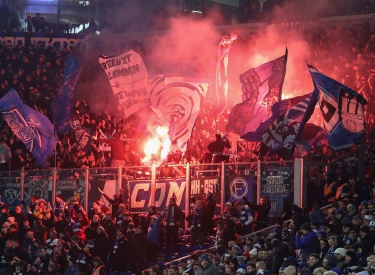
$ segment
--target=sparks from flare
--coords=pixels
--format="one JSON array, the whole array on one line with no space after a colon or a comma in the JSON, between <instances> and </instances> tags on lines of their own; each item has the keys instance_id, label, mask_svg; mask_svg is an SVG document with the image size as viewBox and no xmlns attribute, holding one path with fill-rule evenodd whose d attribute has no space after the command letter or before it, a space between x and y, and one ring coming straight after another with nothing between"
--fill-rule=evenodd
<instances>
[{"instance_id":1,"label":"sparks from flare","mask_svg":"<svg viewBox=\"0 0 375 275\"><path fill-rule=\"evenodd\" d=\"M149 165L155 164L156 165L160 165L167 157L171 149L171 142L169 136L169 128L164 126L158 126L156 129L156 133L146 142L144 150L145 156L142 160L142 163Z\"/></svg>"}]
</instances>

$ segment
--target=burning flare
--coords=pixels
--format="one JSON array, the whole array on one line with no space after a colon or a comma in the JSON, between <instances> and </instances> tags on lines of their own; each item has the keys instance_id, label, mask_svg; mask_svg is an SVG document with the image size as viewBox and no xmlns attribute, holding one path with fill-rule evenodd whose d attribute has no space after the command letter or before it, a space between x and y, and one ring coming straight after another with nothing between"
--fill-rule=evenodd
<instances>
[{"instance_id":1,"label":"burning flare","mask_svg":"<svg viewBox=\"0 0 375 275\"><path fill-rule=\"evenodd\" d=\"M141 160L143 164L147 165L151 165L153 164L158 165L162 163L167 157L171 149L171 142L169 136L169 127L161 126L156 127L156 133L147 142L144 149L145 157Z\"/></svg>"}]
</instances>

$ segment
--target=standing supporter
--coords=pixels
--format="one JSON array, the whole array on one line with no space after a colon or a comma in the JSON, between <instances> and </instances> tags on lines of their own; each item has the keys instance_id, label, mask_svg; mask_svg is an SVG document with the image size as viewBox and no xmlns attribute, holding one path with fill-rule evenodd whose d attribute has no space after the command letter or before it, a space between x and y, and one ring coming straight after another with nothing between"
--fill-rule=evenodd
<instances>
[{"instance_id":1,"label":"standing supporter","mask_svg":"<svg viewBox=\"0 0 375 275\"><path fill-rule=\"evenodd\" d=\"M146 254L145 254L147 247L147 239L144 233L140 227L136 227L135 234L130 238L129 243L130 241L129 251L131 251L130 256L129 262L131 265L130 269L134 272L138 272L144 269L146 262Z\"/></svg>"},{"instance_id":2,"label":"standing supporter","mask_svg":"<svg viewBox=\"0 0 375 275\"><path fill-rule=\"evenodd\" d=\"M162 232L161 223L164 218L165 212L164 210L159 217L155 215L150 218L150 222L147 235L148 247L147 252L148 250L148 257L149 261L154 261L156 260L156 256L158 253L160 249L159 244L160 244L161 234Z\"/></svg>"},{"instance_id":3,"label":"standing supporter","mask_svg":"<svg viewBox=\"0 0 375 275\"><path fill-rule=\"evenodd\" d=\"M116 232L116 236L109 253L109 260L111 268L111 271L120 272L125 272L127 269L129 249L129 242L124 235L123 229L122 228L118 228Z\"/></svg>"},{"instance_id":4,"label":"standing supporter","mask_svg":"<svg viewBox=\"0 0 375 275\"><path fill-rule=\"evenodd\" d=\"M5 142L3 138L1 136L0 141L0 171L5 171L9 170L10 166L10 162L12 157L11 149L9 147Z\"/></svg>"},{"instance_id":5,"label":"standing supporter","mask_svg":"<svg viewBox=\"0 0 375 275\"><path fill-rule=\"evenodd\" d=\"M246 233L250 233L252 228L251 223L252 225L253 220L253 216L252 216L250 208L243 202L237 202L235 206L237 210L239 213L239 220L244 227L246 232Z\"/></svg>"},{"instance_id":6,"label":"standing supporter","mask_svg":"<svg viewBox=\"0 0 375 275\"><path fill-rule=\"evenodd\" d=\"M203 200L203 209L207 216L206 217L206 227L205 229L209 235L213 235L214 224L214 220L213 219L215 214L216 206L216 202L213 198L213 194L210 192L208 192Z\"/></svg>"},{"instance_id":7,"label":"standing supporter","mask_svg":"<svg viewBox=\"0 0 375 275\"><path fill-rule=\"evenodd\" d=\"M296 248L301 250L300 252L302 260L306 260L308 256L312 253L320 253L320 243L317 235L313 230L312 232L310 224L306 223L301 226L301 230L297 233L296 238Z\"/></svg>"},{"instance_id":8,"label":"standing supporter","mask_svg":"<svg viewBox=\"0 0 375 275\"><path fill-rule=\"evenodd\" d=\"M245 203L249 206L249 208L255 212L255 216L253 224L252 231L258 231L263 229L268 226L267 225L267 220L269 212L271 208L271 204L268 198L260 198L260 202L257 206L248 201L246 196L244 196L243 199Z\"/></svg>"},{"instance_id":9,"label":"standing supporter","mask_svg":"<svg viewBox=\"0 0 375 275\"><path fill-rule=\"evenodd\" d=\"M195 202L195 206L193 210L192 209L186 218L186 220L190 222L190 225L192 229L191 232L191 244L193 247L197 244L202 245L204 244L204 239L206 231L207 233L207 229L208 219L209 219L207 211L203 208L203 204L201 200L199 200Z\"/></svg>"},{"instance_id":10,"label":"standing supporter","mask_svg":"<svg viewBox=\"0 0 375 275\"><path fill-rule=\"evenodd\" d=\"M93 260L93 264L94 266L92 274L95 275L105 275L107 274L107 270L103 262L99 257L95 257Z\"/></svg>"},{"instance_id":11,"label":"standing supporter","mask_svg":"<svg viewBox=\"0 0 375 275\"><path fill-rule=\"evenodd\" d=\"M122 189L119 190L119 194L115 194L112 199L106 194L98 187L98 190L103 196L111 205L112 209L112 218L115 218L115 216L117 213L118 208L120 204L123 204L122 191Z\"/></svg>"},{"instance_id":12,"label":"standing supporter","mask_svg":"<svg viewBox=\"0 0 375 275\"><path fill-rule=\"evenodd\" d=\"M169 245L173 245L176 252L177 250L177 246L178 230L183 220L183 213L176 203L176 199L174 198L170 198L168 207L166 208L165 221L166 224L165 235L167 238L167 244Z\"/></svg>"},{"instance_id":13,"label":"standing supporter","mask_svg":"<svg viewBox=\"0 0 375 275\"><path fill-rule=\"evenodd\" d=\"M124 142L120 139L121 135L118 131L114 135L114 139L103 139L99 138L98 141L101 142L111 145L111 158L112 158L110 167L114 167L125 166L125 146Z\"/></svg>"},{"instance_id":14,"label":"standing supporter","mask_svg":"<svg viewBox=\"0 0 375 275\"><path fill-rule=\"evenodd\" d=\"M108 258L107 257L110 247L109 248L110 242L107 233L106 233L104 228L101 226L100 225L97 229L97 235L94 242L94 246L92 252L93 257L98 257L104 261Z\"/></svg>"}]
</instances>

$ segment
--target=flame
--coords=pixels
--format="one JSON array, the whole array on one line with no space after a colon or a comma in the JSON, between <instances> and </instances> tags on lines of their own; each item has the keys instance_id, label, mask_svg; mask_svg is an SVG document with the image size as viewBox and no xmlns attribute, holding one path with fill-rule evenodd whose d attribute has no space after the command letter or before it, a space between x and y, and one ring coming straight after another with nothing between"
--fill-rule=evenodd
<instances>
[{"instance_id":1,"label":"flame","mask_svg":"<svg viewBox=\"0 0 375 275\"><path fill-rule=\"evenodd\" d=\"M162 163L167 157L171 149L172 144L169 138L169 127L161 126L156 127L156 133L147 142L144 149L145 157L141 160L143 164L150 165L154 164L158 165Z\"/></svg>"}]
</instances>

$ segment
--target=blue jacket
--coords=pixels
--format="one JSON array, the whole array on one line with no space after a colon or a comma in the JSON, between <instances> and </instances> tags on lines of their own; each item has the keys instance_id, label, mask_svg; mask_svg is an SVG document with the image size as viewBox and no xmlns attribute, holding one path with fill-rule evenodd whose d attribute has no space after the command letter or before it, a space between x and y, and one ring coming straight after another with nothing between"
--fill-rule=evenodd
<instances>
[{"instance_id":1,"label":"blue jacket","mask_svg":"<svg viewBox=\"0 0 375 275\"><path fill-rule=\"evenodd\" d=\"M165 215L160 215L162 216L158 217L155 223L151 229L149 231L147 235L147 239L148 243L152 244L153 245L158 245L159 241L159 237L161 228L161 221L163 220L164 216Z\"/></svg>"},{"instance_id":2,"label":"blue jacket","mask_svg":"<svg viewBox=\"0 0 375 275\"><path fill-rule=\"evenodd\" d=\"M319 222L321 226L326 226L328 223L325 215L321 209L316 209L310 213L310 223L317 221Z\"/></svg>"},{"instance_id":3,"label":"blue jacket","mask_svg":"<svg viewBox=\"0 0 375 275\"><path fill-rule=\"evenodd\" d=\"M317 235L318 234L313 231L309 231L302 239L300 234L297 234L296 239L296 248L301 250L301 256L302 260L306 260L308 255L312 253L320 253L320 242Z\"/></svg>"}]
</instances>

